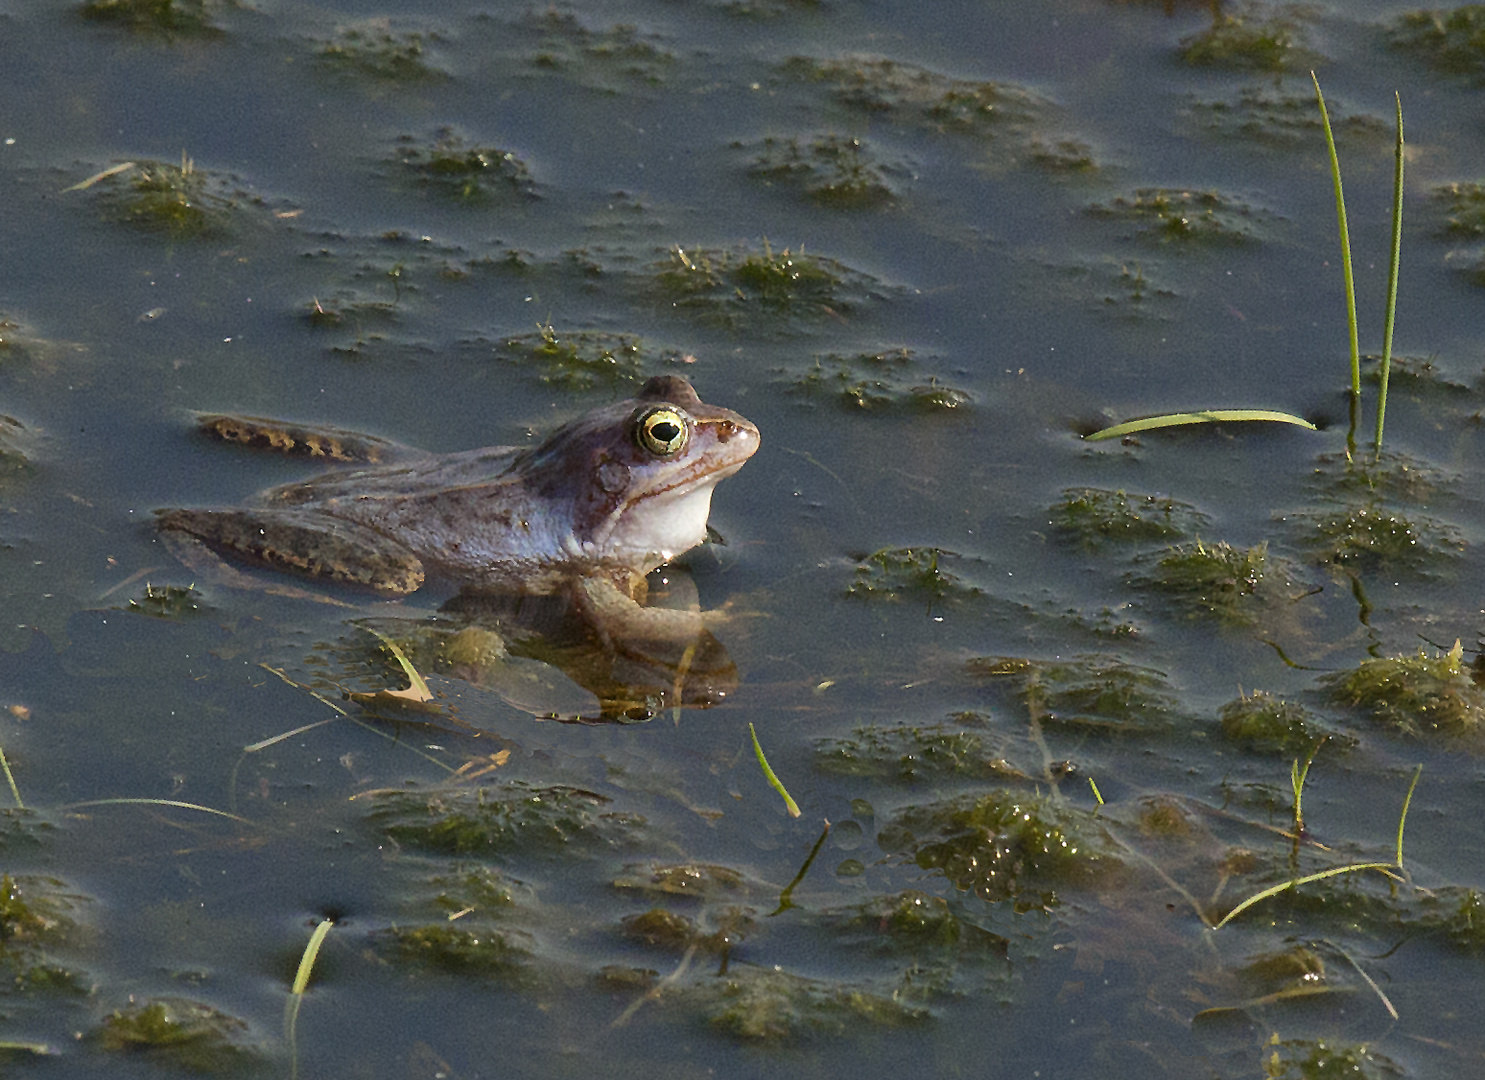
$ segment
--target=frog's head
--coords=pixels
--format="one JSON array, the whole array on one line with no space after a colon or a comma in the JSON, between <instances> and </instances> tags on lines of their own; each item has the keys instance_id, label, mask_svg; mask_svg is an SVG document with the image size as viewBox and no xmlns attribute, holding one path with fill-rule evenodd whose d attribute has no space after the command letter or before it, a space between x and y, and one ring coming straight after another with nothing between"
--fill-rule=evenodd
<instances>
[{"instance_id":1,"label":"frog's head","mask_svg":"<svg viewBox=\"0 0 1485 1080\"><path fill-rule=\"evenodd\" d=\"M526 474L546 496L571 500L571 534L563 540L575 559L619 565L644 573L702 542L705 537L712 491L717 483L738 470L757 449L761 440L756 426L733 411L704 404L688 382L677 376L657 376L647 381L634 399L596 410L558 430L528 456Z\"/></svg>"}]
</instances>

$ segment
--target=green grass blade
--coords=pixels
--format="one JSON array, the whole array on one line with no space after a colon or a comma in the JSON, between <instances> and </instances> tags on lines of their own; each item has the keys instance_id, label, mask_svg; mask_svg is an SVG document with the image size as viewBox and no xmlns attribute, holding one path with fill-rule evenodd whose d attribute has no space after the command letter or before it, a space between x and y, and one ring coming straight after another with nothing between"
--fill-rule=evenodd
<instances>
[{"instance_id":1,"label":"green grass blade","mask_svg":"<svg viewBox=\"0 0 1485 1080\"><path fill-rule=\"evenodd\" d=\"M1213 930L1219 929L1245 910L1262 901L1294 887L1346 873L1372 869L1388 871L1396 868L1393 863L1362 863L1333 868L1292 879L1275 886L1265 889L1242 901L1213 926Z\"/></svg>"},{"instance_id":2,"label":"green grass blade","mask_svg":"<svg viewBox=\"0 0 1485 1080\"><path fill-rule=\"evenodd\" d=\"M302 995L307 987L320 949L333 924L332 919L325 919L316 926L302 956L292 984L291 993L295 995Z\"/></svg>"},{"instance_id":3,"label":"green grass blade","mask_svg":"<svg viewBox=\"0 0 1485 1080\"><path fill-rule=\"evenodd\" d=\"M1404 170L1404 137L1400 93L1396 97L1396 124L1395 163L1392 217L1392 243L1389 267L1383 350L1379 379L1379 395L1375 433L1375 453L1380 454L1383 443L1383 430L1388 393L1400 259Z\"/></svg>"},{"instance_id":4,"label":"green grass blade","mask_svg":"<svg viewBox=\"0 0 1485 1080\"><path fill-rule=\"evenodd\" d=\"M1403 839L1406 820L1414 791L1423 767L1421 762L1416 768L1402 808L1397 832L1396 861L1397 868L1401 870L1403 866Z\"/></svg>"},{"instance_id":5,"label":"green grass blade","mask_svg":"<svg viewBox=\"0 0 1485 1080\"><path fill-rule=\"evenodd\" d=\"M32 1042L16 1040L0 1040L0 1050L10 1050L27 1051L38 1056L50 1056L59 1052L48 1044L39 1042Z\"/></svg>"},{"instance_id":6,"label":"green grass blade","mask_svg":"<svg viewBox=\"0 0 1485 1080\"><path fill-rule=\"evenodd\" d=\"M1096 431L1084 437L1088 441L1097 441L1160 428L1214 422L1251 421L1275 422L1291 424L1315 431L1315 425L1299 416L1279 411L1247 409L1221 409L1166 414L1129 421Z\"/></svg>"},{"instance_id":7,"label":"green grass blade","mask_svg":"<svg viewBox=\"0 0 1485 1080\"><path fill-rule=\"evenodd\" d=\"M1318 79L1311 71L1328 150L1334 189L1341 249L1343 276L1346 296L1351 375L1351 392L1354 398L1360 399L1361 387L1358 332L1353 267L1341 176L1332 128Z\"/></svg>"},{"instance_id":8,"label":"green grass blade","mask_svg":"<svg viewBox=\"0 0 1485 1080\"><path fill-rule=\"evenodd\" d=\"M254 824L250 820L237 815L205 806L184 801L155 798L105 798L68 804L60 809L69 810L90 807L113 805L140 805L170 807L191 810L222 817L244 824Z\"/></svg>"},{"instance_id":9,"label":"green grass blade","mask_svg":"<svg viewBox=\"0 0 1485 1080\"><path fill-rule=\"evenodd\" d=\"M0 749L0 768L3 772L15 802L17 809L26 809L20 794L9 763L2 749Z\"/></svg>"},{"instance_id":10,"label":"green grass blade","mask_svg":"<svg viewBox=\"0 0 1485 1080\"><path fill-rule=\"evenodd\" d=\"M753 748L761 768L770 785L782 796L791 817L799 817L801 812L797 804L789 794L782 783L769 765L755 731L754 726L750 721L749 727Z\"/></svg>"}]
</instances>

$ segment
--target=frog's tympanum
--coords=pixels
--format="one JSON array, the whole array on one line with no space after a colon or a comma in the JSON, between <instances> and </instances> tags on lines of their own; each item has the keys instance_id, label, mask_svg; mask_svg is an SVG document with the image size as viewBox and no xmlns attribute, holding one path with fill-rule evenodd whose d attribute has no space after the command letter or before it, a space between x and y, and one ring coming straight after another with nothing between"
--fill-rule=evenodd
<instances>
[{"instance_id":1,"label":"frog's tympanum","mask_svg":"<svg viewBox=\"0 0 1485 1080\"><path fill-rule=\"evenodd\" d=\"M605 577L625 585L705 540L712 490L718 482L738 470L760 445L757 428L735 412L704 404L688 382L674 375L650 378L635 398L597 409L563 426L534 449L488 448L437 456L362 440L391 463L332 471L319 477L270 489L253 506L236 509L174 509L159 513L158 528L195 537L220 551L279 569L367 587L392 597L416 591L429 576L484 591L551 595L576 577ZM223 437L292 447L294 434L272 437L266 422L215 418L207 424ZM304 440L310 452L332 456L348 443L342 432Z\"/></svg>"},{"instance_id":2,"label":"frog's tympanum","mask_svg":"<svg viewBox=\"0 0 1485 1080\"><path fill-rule=\"evenodd\" d=\"M401 597L430 579L463 590L433 619L385 629L444 641L430 668L494 690L508 702L536 714L571 719L590 713L526 664L549 665L599 701L598 721L646 719L662 708L713 705L736 684L736 672L726 651L707 629L693 589L688 600L681 575L669 571L659 591L649 591L645 574L706 539L712 489L744 464L760 445L756 427L734 412L704 404L687 381L675 376L650 378L634 399L599 408L562 427L533 449L491 448L434 456L353 432L232 416L198 417L198 427L213 437L342 464L319 477L270 489L245 508L162 510L157 526L185 561L200 566L207 547L251 562ZM242 576L219 565L220 576L247 585Z\"/></svg>"}]
</instances>

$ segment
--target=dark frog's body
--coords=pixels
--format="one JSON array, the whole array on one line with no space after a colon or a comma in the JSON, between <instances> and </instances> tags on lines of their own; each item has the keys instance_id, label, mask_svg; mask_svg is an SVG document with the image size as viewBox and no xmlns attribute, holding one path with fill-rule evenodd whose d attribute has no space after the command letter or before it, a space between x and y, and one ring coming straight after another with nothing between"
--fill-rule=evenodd
<instances>
[{"instance_id":1,"label":"dark frog's body","mask_svg":"<svg viewBox=\"0 0 1485 1080\"><path fill-rule=\"evenodd\" d=\"M624 583L640 577L704 540L712 488L743 465L760 444L756 427L735 412L704 404L684 378L662 375L648 380L635 398L594 410L562 427L533 449L488 448L438 456L393 448L389 464L335 470L310 480L269 489L252 506L234 509L177 509L160 512L159 529L200 539L215 549L278 568L372 588L386 595L403 595L420 587L428 575L481 590L551 594L576 577L605 577ZM228 437L247 439L256 422L244 421Z\"/></svg>"}]
</instances>

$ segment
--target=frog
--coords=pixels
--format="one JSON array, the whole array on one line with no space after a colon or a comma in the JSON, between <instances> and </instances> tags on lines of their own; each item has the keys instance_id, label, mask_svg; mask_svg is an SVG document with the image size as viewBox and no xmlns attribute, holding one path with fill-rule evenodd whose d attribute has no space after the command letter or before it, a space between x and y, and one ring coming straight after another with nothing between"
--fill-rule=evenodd
<instances>
[{"instance_id":1,"label":"frog","mask_svg":"<svg viewBox=\"0 0 1485 1080\"><path fill-rule=\"evenodd\" d=\"M156 526L163 534L200 543L221 554L310 578L369 589L384 598L403 598L435 580L478 592L550 595L568 591L575 580L596 581L634 597L647 574L706 540L713 490L720 481L736 473L760 447L758 427L734 411L703 403L690 382L678 375L658 375L645 382L632 399L601 406L562 426L532 448L490 447L439 455L330 429L305 429L249 418L212 417L201 425L223 438L293 448L330 459L372 460L370 465L337 467L311 478L270 488L242 507L156 510Z\"/></svg>"}]
</instances>

